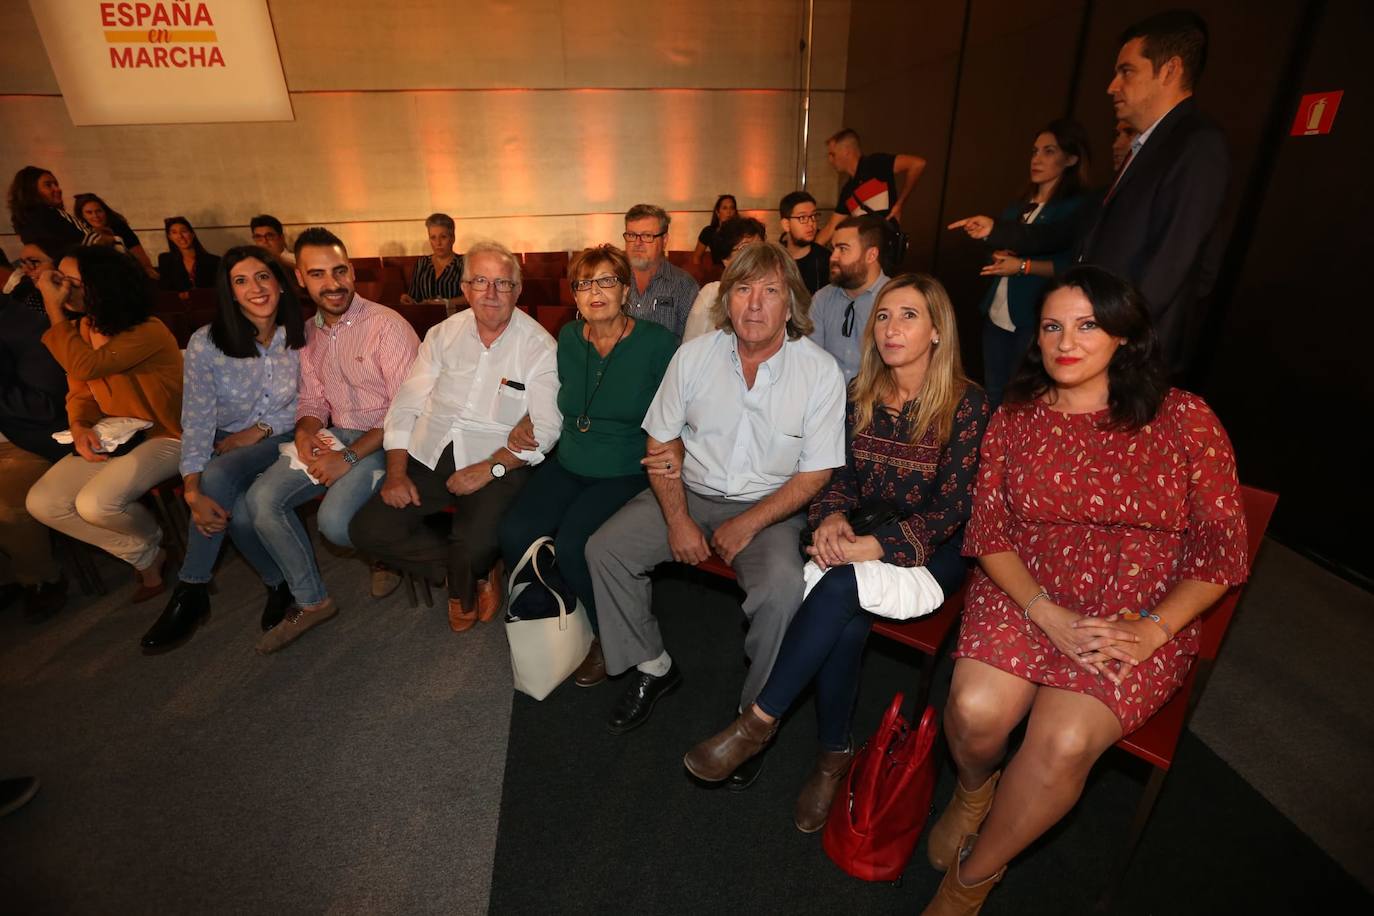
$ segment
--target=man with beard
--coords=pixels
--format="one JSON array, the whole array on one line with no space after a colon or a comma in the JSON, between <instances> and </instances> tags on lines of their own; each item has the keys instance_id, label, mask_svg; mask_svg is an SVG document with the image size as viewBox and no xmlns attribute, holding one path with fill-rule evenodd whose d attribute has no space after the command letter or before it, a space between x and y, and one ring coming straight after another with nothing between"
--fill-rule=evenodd
<instances>
[{"instance_id":1,"label":"man with beard","mask_svg":"<svg viewBox=\"0 0 1374 916\"><path fill-rule=\"evenodd\" d=\"M779 212L783 235L782 242L795 262L804 284L813 295L826 283L829 271L830 250L815 242L819 226L819 208L813 196L805 191L794 191L784 196L779 203Z\"/></svg>"},{"instance_id":2,"label":"man with beard","mask_svg":"<svg viewBox=\"0 0 1374 916\"><path fill-rule=\"evenodd\" d=\"M329 230L316 226L301 233L296 242L297 278L318 309L306 325L306 343L300 354L299 396L295 421L294 454L284 454L253 483L245 498L258 537L285 575L296 606L315 606L327 597L308 534L294 509L322 495L317 517L320 535L339 546L352 547L348 527L354 515L373 496L385 467L382 423L416 356L420 341L410 324L395 311L355 294L353 269L342 241ZM375 597L384 597L399 585L399 574L374 566L371 588ZM263 630L271 629L278 621L263 620Z\"/></svg>"},{"instance_id":3,"label":"man with beard","mask_svg":"<svg viewBox=\"0 0 1374 916\"><path fill-rule=\"evenodd\" d=\"M879 260L885 230L883 218L873 216L847 217L836 227L829 264L830 284L819 290L812 298L811 317L815 325L810 338L837 359L847 385L859 371L862 348L861 338L877 294L889 279L882 271Z\"/></svg>"},{"instance_id":4,"label":"man with beard","mask_svg":"<svg viewBox=\"0 0 1374 916\"><path fill-rule=\"evenodd\" d=\"M662 208L649 204L637 204L626 213L624 238L626 251L632 270L632 284L627 293L625 307L628 314L637 320L645 319L667 327L681 341L689 313L699 290L698 284L689 274L666 260L666 237L671 219Z\"/></svg>"}]
</instances>

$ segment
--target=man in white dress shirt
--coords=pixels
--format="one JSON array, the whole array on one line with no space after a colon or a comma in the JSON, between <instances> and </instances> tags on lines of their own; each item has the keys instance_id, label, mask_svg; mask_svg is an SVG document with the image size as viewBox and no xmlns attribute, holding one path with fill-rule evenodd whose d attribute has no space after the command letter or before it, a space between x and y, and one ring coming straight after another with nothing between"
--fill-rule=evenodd
<instances>
[{"instance_id":1,"label":"man in white dress shirt","mask_svg":"<svg viewBox=\"0 0 1374 916\"><path fill-rule=\"evenodd\" d=\"M514 307L522 284L518 260L502 245L486 241L469 247L461 280L470 306L429 330L407 378L393 400L383 425L386 472L382 487L354 518L349 531L355 547L389 565L435 580L448 578L450 626L459 633L494 617L503 603L497 524L535 466L556 443L561 430L555 341L534 319ZM538 449L514 452L505 446L511 430L527 413L531 419ZM426 519L451 507L454 511L447 535Z\"/></svg>"},{"instance_id":2,"label":"man in white dress shirt","mask_svg":"<svg viewBox=\"0 0 1374 916\"><path fill-rule=\"evenodd\" d=\"M804 525L803 510L844 460L844 380L834 359L810 340L809 297L791 256L779 245L760 242L741 248L722 277L714 324L722 327L683 345L673 358L642 426L648 434L650 489L631 501L588 540L586 552L596 597L607 670L612 676L633 668L631 681L612 712L609 729L618 735L647 721L655 701L682 682L679 667L667 654L651 607L649 571L662 561L698 564L714 552L732 566L746 595L742 609L750 623L744 646L751 663L742 688L741 709L751 703L767 678L788 625L801 602L803 582L798 537Z\"/></svg>"}]
</instances>

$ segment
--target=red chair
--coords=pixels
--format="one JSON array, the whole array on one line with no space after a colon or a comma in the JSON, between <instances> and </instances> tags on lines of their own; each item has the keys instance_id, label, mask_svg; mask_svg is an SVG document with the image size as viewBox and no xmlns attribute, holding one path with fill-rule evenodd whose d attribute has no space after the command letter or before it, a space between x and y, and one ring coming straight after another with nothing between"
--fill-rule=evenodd
<instances>
[{"instance_id":1,"label":"red chair","mask_svg":"<svg viewBox=\"0 0 1374 916\"><path fill-rule=\"evenodd\" d=\"M528 252L521 255L522 273L525 278L538 278L557 279L565 276L570 259L566 250L556 252Z\"/></svg>"},{"instance_id":2,"label":"red chair","mask_svg":"<svg viewBox=\"0 0 1374 916\"><path fill-rule=\"evenodd\" d=\"M1139 729L1116 743L1117 747L1147 762L1153 768L1134 817L1124 855L1118 857L1116 872L1097 904L1098 911L1106 911L1128 868L1173 762L1179 739L1209 679L1227 630L1244 591L1243 587L1233 587L1202 615L1202 628L1198 656L1184 684L1166 704ZM1241 492L1247 526L1247 561L1251 571L1278 499L1278 494L1242 485Z\"/></svg>"},{"instance_id":3,"label":"red chair","mask_svg":"<svg viewBox=\"0 0 1374 916\"><path fill-rule=\"evenodd\" d=\"M928 702L938 655L947 637L959 619L965 596L965 587L961 586L955 594L946 599L943 605L930 615L905 621L879 620L873 626L872 633L920 650L931 658L922 666L915 709L924 709ZM719 557L713 554L695 568L731 580L737 579L734 570Z\"/></svg>"},{"instance_id":4,"label":"red chair","mask_svg":"<svg viewBox=\"0 0 1374 916\"><path fill-rule=\"evenodd\" d=\"M371 275L380 276L382 271L383 261L381 257L353 257L349 259L354 267L355 275L365 271Z\"/></svg>"},{"instance_id":5,"label":"red chair","mask_svg":"<svg viewBox=\"0 0 1374 916\"><path fill-rule=\"evenodd\" d=\"M402 256L388 256L381 259L384 268L396 267L401 270L404 288L408 290L420 255L404 255Z\"/></svg>"},{"instance_id":6,"label":"red chair","mask_svg":"<svg viewBox=\"0 0 1374 916\"><path fill-rule=\"evenodd\" d=\"M556 339L564 325L575 319L576 309L559 305L536 305L535 310L536 320Z\"/></svg>"},{"instance_id":7,"label":"red chair","mask_svg":"<svg viewBox=\"0 0 1374 916\"><path fill-rule=\"evenodd\" d=\"M518 304L534 306L554 305L559 302L558 288L559 283L558 279L539 277L524 277Z\"/></svg>"},{"instance_id":8,"label":"red chair","mask_svg":"<svg viewBox=\"0 0 1374 916\"><path fill-rule=\"evenodd\" d=\"M400 264L384 262L381 269L381 297L378 301L384 304L392 306L400 302L401 296L408 291L409 285Z\"/></svg>"},{"instance_id":9,"label":"red chair","mask_svg":"<svg viewBox=\"0 0 1374 916\"><path fill-rule=\"evenodd\" d=\"M407 305L399 302L393 306L412 326L420 338L424 338L428 330L448 317L446 308L443 304L435 303L416 303Z\"/></svg>"}]
</instances>

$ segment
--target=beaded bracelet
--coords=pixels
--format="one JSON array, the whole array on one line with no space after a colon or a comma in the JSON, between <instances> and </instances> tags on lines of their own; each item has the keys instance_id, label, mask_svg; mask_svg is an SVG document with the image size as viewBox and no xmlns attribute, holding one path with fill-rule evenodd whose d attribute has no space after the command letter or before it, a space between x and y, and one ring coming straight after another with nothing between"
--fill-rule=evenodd
<instances>
[{"instance_id":1,"label":"beaded bracelet","mask_svg":"<svg viewBox=\"0 0 1374 916\"><path fill-rule=\"evenodd\" d=\"M1039 591L1030 599L1026 603L1023 608L1023 619L1029 621L1029 611L1035 602L1043 598L1048 598L1048 593L1042 586Z\"/></svg>"},{"instance_id":2,"label":"beaded bracelet","mask_svg":"<svg viewBox=\"0 0 1374 916\"><path fill-rule=\"evenodd\" d=\"M1123 611L1120 615L1123 620L1140 620L1147 619L1151 620L1164 631L1168 640L1174 639L1174 633L1167 623L1157 614L1144 611Z\"/></svg>"}]
</instances>

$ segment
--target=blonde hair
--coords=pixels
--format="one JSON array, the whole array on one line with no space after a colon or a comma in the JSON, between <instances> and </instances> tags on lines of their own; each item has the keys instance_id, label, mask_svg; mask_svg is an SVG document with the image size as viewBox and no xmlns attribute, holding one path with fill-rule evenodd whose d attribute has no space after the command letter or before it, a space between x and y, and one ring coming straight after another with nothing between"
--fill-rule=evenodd
<instances>
[{"instance_id":1,"label":"blonde hair","mask_svg":"<svg viewBox=\"0 0 1374 916\"><path fill-rule=\"evenodd\" d=\"M913 289L924 297L939 343L935 345L918 396L918 406L909 430L908 442L920 442L930 431L941 444L949 439L958 405L970 382L963 372L954 308L947 292L938 280L926 274L902 274L889 281L878 294L863 331L861 365L858 373L850 384L850 396L854 404L855 418L853 434L857 436L871 427L876 405L885 402L896 393L896 384L891 370L883 361L874 337L876 316L885 298L898 290Z\"/></svg>"},{"instance_id":2,"label":"blonde hair","mask_svg":"<svg viewBox=\"0 0 1374 916\"><path fill-rule=\"evenodd\" d=\"M759 280L775 272L780 276L788 291L789 309L786 325L788 338L794 340L811 334L815 326L809 316L811 297L790 254L778 244L761 241L746 245L735 254L721 278L715 301L711 306L710 317L714 327L733 334L734 330L728 311L729 293L737 286L744 282Z\"/></svg>"}]
</instances>

